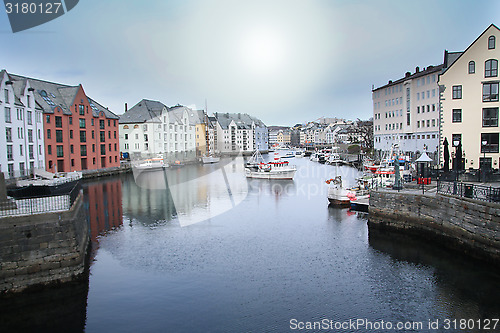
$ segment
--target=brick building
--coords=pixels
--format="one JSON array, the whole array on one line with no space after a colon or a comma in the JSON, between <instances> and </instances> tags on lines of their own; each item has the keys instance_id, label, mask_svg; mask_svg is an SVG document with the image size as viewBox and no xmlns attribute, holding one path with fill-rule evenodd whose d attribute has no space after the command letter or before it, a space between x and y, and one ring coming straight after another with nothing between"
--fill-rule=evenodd
<instances>
[{"instance_id":1,"label":"brick building","mask_svg":"<svg viewBox=\"0 0 500 333\"><path fill-rule=\"evenodd\" d=\"M120 166L118 135L118 121L119 117L86 95L82 85L71 86L14 75L10 75L12 80L27 80L33 91L36 104L36 108L43 110L43 125L45 152L45 170L52 172L64 172Z\"/></svg>"}]
</instances>

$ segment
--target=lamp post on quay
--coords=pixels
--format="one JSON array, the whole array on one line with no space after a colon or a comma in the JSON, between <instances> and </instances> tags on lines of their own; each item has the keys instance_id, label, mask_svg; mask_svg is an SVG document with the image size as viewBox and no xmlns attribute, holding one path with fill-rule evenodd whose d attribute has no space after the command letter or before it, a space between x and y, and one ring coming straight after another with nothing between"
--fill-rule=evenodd
<instances>
[{"instance_id":1,"label":"lamp post on quay","mask_svg":"<svg viewBox=\"0 0 500 333\"><path fill-rule=\"evenodd\" d=\"M483 160L481 164L480 162L480 172L482 175L482 181L485 182L486 180L486 167L485 169L486 158L485 153L486 155L486 147L488 142L485 140L484 139L481 143L481 147L483 151Z\"/></svg>"}]
</instances>

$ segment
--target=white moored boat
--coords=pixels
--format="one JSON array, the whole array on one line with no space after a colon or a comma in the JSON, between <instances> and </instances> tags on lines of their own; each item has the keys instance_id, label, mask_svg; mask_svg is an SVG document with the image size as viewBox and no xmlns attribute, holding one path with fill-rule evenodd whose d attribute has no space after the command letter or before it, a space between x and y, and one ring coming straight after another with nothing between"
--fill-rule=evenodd
<instances>
[{"instance_id":1,"label":"white moored boat","mask_svg":"<svg viewBox=\"0 0 500 333\"><path fill-rule=\"evenodd\" d=\"M150 158L139 162L132 166L137 170L142 171L150 171L161 170L168 167L168 163L164 163L163 158Z\"/></svg>"},{"instance_id":2,"label":"white moored boat","mask_svg":"<svg viewBox=\"0 0 500 333\"><path fill-rule=\"evenodd\" d=\"M202 159L203 164L219 163L218 162L220 161L220 157L216 157L212 155L208 155L210 156L203 156Z\"/></svg>"},{"instance_id":3,"label":"white moored boat","mask_svg":"<svg viewBox=\"0 0 500 333\"><path fill-rule=\"evenodd\" d=\"M349 191L344 188L343 189L341 176L337 176L337 177L327 180L326 183L331 186L328 189L328 198L330 205L340 207L350 207L351 203L351 200L349 196Z\"/></svg>"},{"instance_id":4,"label":"white moored boat","mask_svg":"<svg viewBox=\"0 0 500 333\"><path fill-rule=\"evenodd\" d=\"M245 174L247 178L270 179L275 179L292 180L296 172L296 168L294 165L290 165L288 161L282 161L275 153L275 159L271 162L265 163L260 153L257 150L252 156L248 162L245 168Z\"/></svg>"}]
</instances>

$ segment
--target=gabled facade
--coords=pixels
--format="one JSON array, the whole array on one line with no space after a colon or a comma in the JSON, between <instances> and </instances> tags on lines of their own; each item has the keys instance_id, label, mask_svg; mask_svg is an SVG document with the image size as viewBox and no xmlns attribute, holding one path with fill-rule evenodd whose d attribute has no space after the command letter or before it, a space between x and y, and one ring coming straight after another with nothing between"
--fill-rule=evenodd
<instances>
[{"instance_id":1,"label":"gabled facade","mask_svg":"<svg viewBox=\"0 0 500 333\"><path fill-rule=\"evenodd\" d=\"M45 170L52 172L68 172L119 166L118 127L118 116L87 96L82 86L71 86L15 75L10 75L11 79L21 85L25 82L32 90L33 96L36 110L43 111L43 137L45 157Z\"/></svg>"},{"instance_id":2,"label":"gabled facade","mask_svg":"<svg viewBox=\"0 0 500 333\"><path fill-rule=\"evenodd\" d=\"M254 132L255 124L251 117L246 114L236 113L216 113L215 115L216 121L217 141L216 145L219 152L233 154L240 152L246 153L253 152L255 148L254 141Z\"/></svg>"},{"instance_id":3,"label":"gabled facade","mask_svg":"<svg viewBox=\"0 0 500 333\"><path fill-rule=\"evenodd\" d=\"M33 168L45 169L43 117L43 109L35 102L35 92L27 78L18 78L13 75L9 75L4 69L0 73L0 108L3 114L0 119L0 146L5 147L0 155L0 168L6 178L12 178L28 175Z\"/></svg>"},{"instance_id":4,"label":"gabled facade","mask_svg":"<svg viewBox=\"0 0 500 333\"><path fill-rule=\"evenodd\" d=\"M161 115L168 108L161 102L143 99L120 116L119 122L120 152L128 154L131 159L140 159L148 157L155 157L160 154L164 154L163 132Z\"/></svg>"},{"instance_id":5,"label":"gabled facade","mask_svg":"<svg viewBox=\"0 0 500 333\"><path fill-rule=\"evenodd\" d=\"M500 164L499 141L499 106L499 85L498 64L500 57L500 49L499 45L500 31L498 27L492 24L463 52L455 53L449 53L445 51L445 68L438 81L441 90L440 99L441 105L440 166L444 165L443 144L445 137L450 145L450 154L455 153L452 147L462 143L463 167L478 169L481 165L487 168L498 168Z\"/></svg>"}]
</instances>

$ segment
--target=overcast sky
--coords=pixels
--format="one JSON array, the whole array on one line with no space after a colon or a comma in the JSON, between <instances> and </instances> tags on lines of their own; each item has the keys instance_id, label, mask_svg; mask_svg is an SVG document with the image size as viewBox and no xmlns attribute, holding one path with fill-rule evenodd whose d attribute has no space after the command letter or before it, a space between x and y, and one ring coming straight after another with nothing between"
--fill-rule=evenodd
<instances>
[{"instance_id":1,"label":"overcast sky","mask_svg":"<svg viewBox=\"0 0 500 333\"><path fill-rule=\"evenodd\" d=\"M123 114L125 102L131 107L143 98L158 100L169 106L177 104L190 105L204 110L206 100L209 112L246 112L259 118L269 125L292 125L314 120L323 116L367 119L372 116L371 89L400 78L408 71L414 72L416 66L424 67L442 63L444 50L462 51L492 23L500 25L500 0L422 0L418 1L390 0L377 1L345 0L187 0L172 1L81 0L75 8L63 16L33 29L13 34L5 11L0 12L0 66L9 72L70 85L82 84L87 94L117 114Z\"/></svg>"}]
</instances>

